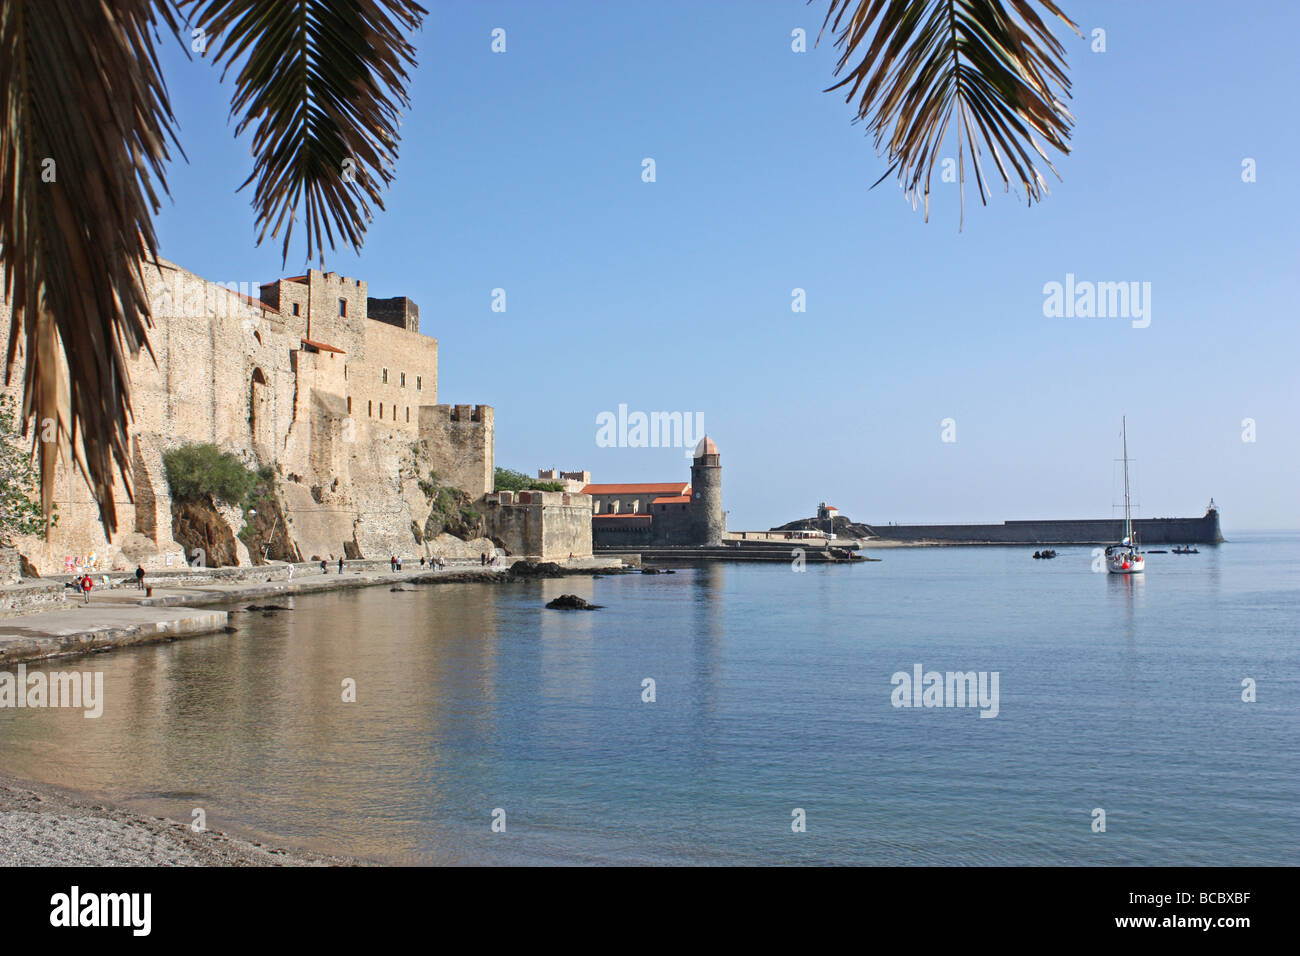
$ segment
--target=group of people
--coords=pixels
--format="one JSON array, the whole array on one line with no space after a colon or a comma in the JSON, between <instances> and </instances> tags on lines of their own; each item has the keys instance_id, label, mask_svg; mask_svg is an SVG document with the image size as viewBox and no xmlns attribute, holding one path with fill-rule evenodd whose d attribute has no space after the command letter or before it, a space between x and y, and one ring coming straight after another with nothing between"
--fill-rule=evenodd
<instances>
[{"instance_id":1,"label":"group of people","mask_svg":"<svg viewBox=\"0 0 1300 956\"><path fill-rule=\"evenodd\" d=\"M82 595L84 603L89 604L90 595L95 585L94 579L87 568L77 567L72 576L72 580L66 583L65 586L73 589ZM144 584L145 572L142 566L138 564L133 575L138 589L144 590ZM111 586L107 575L103 575L102 582L105 587Z\"/></svg>"}]
</instances>

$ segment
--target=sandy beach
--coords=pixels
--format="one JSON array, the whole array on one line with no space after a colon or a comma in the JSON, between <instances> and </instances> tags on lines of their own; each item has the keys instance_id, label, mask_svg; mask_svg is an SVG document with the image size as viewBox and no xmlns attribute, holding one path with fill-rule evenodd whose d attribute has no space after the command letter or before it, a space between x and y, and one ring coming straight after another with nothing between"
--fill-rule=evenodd
<instances>
[{"instance_id":1,"label":"sandy beach","mask_svg":"<svg viewBox=\"0 0 1300 956\"><path fill-rule=\"evenodd\" d=\"M244 840L214 829L196 834L186 823L132 812L90 797L49 785L22 780L0 773L0 866L342 866L365 865L364 861L282 848Z\"/></svg>"}]
</instances>

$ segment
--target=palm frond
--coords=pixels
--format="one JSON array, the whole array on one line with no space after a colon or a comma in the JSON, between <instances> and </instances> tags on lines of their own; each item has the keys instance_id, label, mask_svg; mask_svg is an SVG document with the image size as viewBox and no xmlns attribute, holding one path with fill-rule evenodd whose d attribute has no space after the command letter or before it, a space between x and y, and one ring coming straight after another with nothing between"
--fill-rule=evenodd
<instances>
[{"instance_id":1,"label":"palm frond","mask_svg":"<svg viewBox=\"0 0 1300 956\"><path fill-rule=\"evenodd\" d=\"M44 513L51 513L55 467L60 456L70 457L88 481L109 537L117 529L113 492L115 467L130 494L129 442L130 398L126 359L148 345L149 308L142 262L153 259L155 242L151 217L160 205L153 181L165 192L163 168L174 121L153 46L158 25L177 31L170 6L146 0L1 0L0 11L0 267L13 315L7 347L6 382L13 376L20 343L24 360L23 430L34 424L33 442L39 458Z\"/></svg>"},{"instance_id":2,"label":"palm frond","mask_svg":"<svg viewBox=\"0 0 1300 956\"><path fill-rule=\"evenodd\" d=\"M418 29L427 11L411 0L179 0L192 25L220 39L211 56L228 70L240 61L231 116L239 116L236 136L253 123L254 172L240 188L255 182L253 203L260 229L258 243L283 231L283 257L286 262L293 228L301 206L308 242L307 259L334 245L334 231L352 248L359 248L373 205L383 210L382 190L392 179L397 150L400 109L408 106L406 67L415 65L414 50L401 31Z\"/></svg>"},{"instance_id":3,"label":"palm frond","mask_svg":"<svg viewBox=\"0 0 1300 956\"><path fill-rule=\"evenodd\" d=\"M834 73L842 78L827 91L846 88L846 103L857 101L857 120L866 121L878 151L884 152L890 165L874 186L894 172L914 208L923 198L928 221L931 175L956 110L957 155L963 224L966 151L967 147L982 203L990 192L981 161L981 143L987 148L1008 191L1014 176L1030 205L1048 192L1034 155L1060 178L1038 139L1065 155L1074 118L1061 101L1069 96L1070 82L1065 71L1064 48L1035 10L1034 0L831 0L822 31L830 27L841 54ZM1050 0L1036 0L1049 13L1078 33L1077 26Z\"/></svg>"}]
</instances>

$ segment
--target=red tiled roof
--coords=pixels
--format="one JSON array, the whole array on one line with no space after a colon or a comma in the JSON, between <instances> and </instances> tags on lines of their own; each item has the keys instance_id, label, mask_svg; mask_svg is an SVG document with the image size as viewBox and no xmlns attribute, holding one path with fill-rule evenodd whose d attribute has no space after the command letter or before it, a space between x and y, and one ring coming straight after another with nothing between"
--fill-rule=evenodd
<instances>
[{"instance_id":1,"label":"red tiled roof","mask_svg":"<svg viewBox=\"0 0 1300 956\"><path fill-rule=\"evenodd\" d=\"M652 517L648 514L636 513L622 513L618 514L596 514L592 516L592 520L630 519L637 518L648 520Z\"/></svg>"},{"instance_id":2,"label":"red tiled roof","mask_svg":"<svg viewBox=\"0 0 1300 956\"><path fill-rule=\"evenodd\" d=\"M690 487L689 483L681 482L673 483L639 483L617 484L589 484L582 489L581 493L591 495L647 495L651 494L660 495L680 495L686 493Z\"/></svg>"},{"instance_id":3,"label":"red tiled roof","mask_svg":"<svg viewBox=\"0 0 1300 956\"><path fill-rule=\"evenodd\" d=\"M653 500L651 504L689 503L691 499L689 495L662 497Z\"/></svg>"},{"instance_id":4,"label":"red tiled roof","mask_svg":"<svg viewBox=\"0 0 1300 956\"><path fill-rule=\"evenodd\" d=\"M340 354L345 354L344 350L321 342L305 338L301 338L302 343L322 351L327 351Z\"/></svg>"}]
</instances>

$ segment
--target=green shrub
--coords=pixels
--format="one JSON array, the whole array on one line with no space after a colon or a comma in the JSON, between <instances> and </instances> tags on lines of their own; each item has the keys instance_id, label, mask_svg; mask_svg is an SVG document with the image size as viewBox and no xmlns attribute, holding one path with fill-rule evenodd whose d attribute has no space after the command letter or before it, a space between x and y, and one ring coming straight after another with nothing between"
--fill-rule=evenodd
<instances>
[{"instance_id":1,"label":"green shrub","mask_svg":"<svg viewBox=\"0 0 1300 956\"><path fill-rule=\"evenodd\" d=\"M241 508L259 487L274 479L273 469L264 467L256 471L249 468L233 453L221 451L213 444L188 444L166 451L163 456L167 480L173 498L184 500L211 498Z\"/></svg>"},{"instance_id":2,"label":"green shrub","mask_svg":"<svg viewBox=\"0 0 1300 956\"><path fill-rule=\"evenodd\" d=\"M0 543L7 543L17 536L29 535L45 537L45 520L40 502L39 479L29 443L20 436L17 402L7 396L0 396ZM50 526L57 525L57 505L51 505Z\"/></svg>"},{"instance_id":3,"label":"green shrub","mask_svg":"<svg viewBox=\"0 0 1300 956\"><path fill-rule=\"evenodd\" d=\"M498 492L503 491L524 491L528 490L545 491L564 491L564 483L556 482L549 482L531 478L520 472L498 466L495 470L494 483L494 490Z\"/></svg>"}]
</instances>

